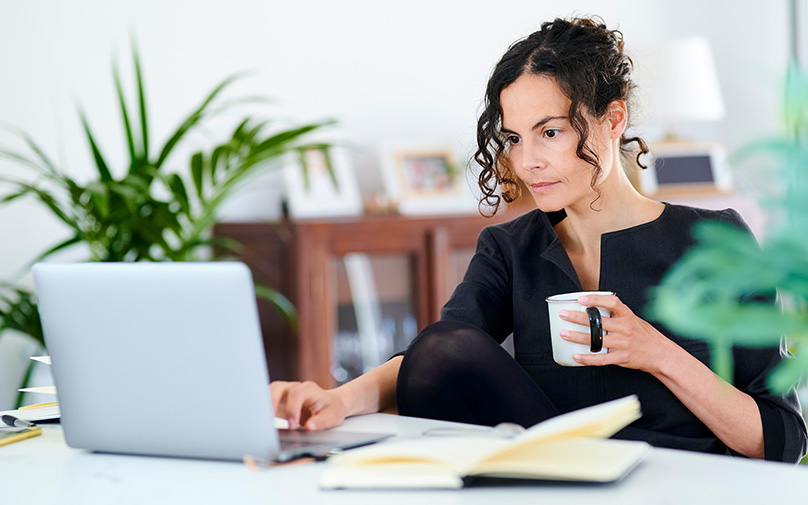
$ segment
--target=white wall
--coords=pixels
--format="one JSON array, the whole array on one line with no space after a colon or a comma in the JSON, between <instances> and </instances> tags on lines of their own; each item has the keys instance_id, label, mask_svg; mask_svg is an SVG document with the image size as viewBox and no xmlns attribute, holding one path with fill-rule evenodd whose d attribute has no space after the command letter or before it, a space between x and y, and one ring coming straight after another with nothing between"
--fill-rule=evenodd
<instances>
[{"instance_id":1,"label":"white wall","mask_svg":"<svg viewBox=\"0 0 808 505\"><path fill-rule=\"evenodd\" d=\"M259 92L278 97L282 103L274 112L304 121L329 117L340 119L338 134L354 144L363 193L380 190L376 147L380 142L408 139L455 143L459 155L466 156L473 150L475 119L487 76L497 59L510 43L536 29L541 21L560 15L596 13L623 31L629 48L640 66L652 45L679 35L704 34L712 41L728 111L723 123L692 128L701 135L718 136L732 148L778 125L778 85L785 65L787 48L786 0L769 2L680 0L676 2L638 0L578 1L573 9L545 0L514 1L503 3L475 0L384 2L362 0L277 2L250 0L219 2L148 0L111 2L104 0L45 1L0 3L0 121L25 129L77 177L92 171L88 150L77 121L74 104L82 103L107 155L116 161L120 172L125 149L111 79L111 62L117 55L127 84L130 73L129 38L134 33L141 49L153 122L152 133L161 140L217 81L238 70L255 69L258 74L235 87L233 94ZM67 235L64 229L34 204L19 203L0 209L0 279L14 274L37 252ZM229 211L239 216L266 213L254 199L245 198L241 209L236 201ZM14 143L8 133L0 131L0 144ZM15 168L0 161L0 172ZM184 158L175 165L184 169Z\"/></svg>"},{"instance_id":2,"label":"white wall","mask_svg":"<svg viewBox=\"0 0 808 505\"><path fill-rule=\"evenodd\" d=\"M405 2L302 0L294 2L239 0L224 2L184 0L70 0L0 3L0 123L25 129L76 178L89 177L93 167L74 109L81 103L105 151L121 174L125 149L111 77L111 62L118 57L125 83L131 82L130 35L137 39L144 65L154 140L162 140L218 81L238 70L255 69L258 74L235 87L233 94L262 93L281 99L275 113L302 121L334 117L341 122L334 135L352 142L362 191L367 195L381 190L377 145L402 139L455 144L459 156L467 156L473 151L476 116L489 71L510 43L536 29L543 20L575 13L601 15L611 27L620 27L638 66L651 57L650 48L674 36L701 34L712 40L728 113L725 121L713 125L689 126L696 136L716 136L732 149L762 133L776 130L779 119L779 85L785 66L787 51L787 0L766 2L681 0L581 0L572 8L544 0L514 0L504 3L476 0L412 0ZM36 204L22 202L0 208L0 280L15 275L36 253L68 236L67 231ZM228 206L229 217L266 216L269 204L251 194ZM0 129L0 145L20 145L8 132ZM15 166L0 160L0 174L17 171ZM4 375L0 390L18 382ZM653 108L648 107L637 116L647 119ZM184 170L184 158L172 165ZM641 127L653 133L653 123Z\"/></svg>"}]
</instances>

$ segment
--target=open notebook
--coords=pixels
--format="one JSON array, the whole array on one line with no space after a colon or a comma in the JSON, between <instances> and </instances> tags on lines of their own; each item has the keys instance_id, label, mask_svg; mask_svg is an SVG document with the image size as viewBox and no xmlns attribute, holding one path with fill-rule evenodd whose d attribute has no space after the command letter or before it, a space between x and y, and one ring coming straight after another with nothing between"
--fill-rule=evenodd
<instances>
[{"instance_id":1,"label":"open notebook","mask_svg":"<svg viewBox=\"0 0 808 505\"><path fill-rule=\"evenodd\" d=\"M575 481L604 483L620 480L633 470L651 449L646 442L606 439L641 416L639 400L634 395L560 415L520 431L495 429L486 431L467 429L435 436L398 440L341 454L331 459L321 479L321 487L328 489L376 488L460 488L483 479Z\"/></svg>"}]
</instances>

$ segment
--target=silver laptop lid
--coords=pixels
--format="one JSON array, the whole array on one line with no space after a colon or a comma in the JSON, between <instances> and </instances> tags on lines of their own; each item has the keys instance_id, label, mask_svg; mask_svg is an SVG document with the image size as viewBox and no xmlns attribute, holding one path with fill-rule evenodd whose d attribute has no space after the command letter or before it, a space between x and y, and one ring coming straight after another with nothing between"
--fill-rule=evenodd
<instances>
[{"instance_id":1,"label":"silver laptop lid","mask_svg":"<svg viewBox=\"0 0 808 505\"><path fill-rule=\"evenodd\" d=\"M278 453L278 440L268 387L269 381L250 269L240 263L85 263L81 264L37 264L32 268L45 339L50 353L66 441L72 447L108 452L240 460L245 454L270 459Z\"/></svg>"}]
</instances>

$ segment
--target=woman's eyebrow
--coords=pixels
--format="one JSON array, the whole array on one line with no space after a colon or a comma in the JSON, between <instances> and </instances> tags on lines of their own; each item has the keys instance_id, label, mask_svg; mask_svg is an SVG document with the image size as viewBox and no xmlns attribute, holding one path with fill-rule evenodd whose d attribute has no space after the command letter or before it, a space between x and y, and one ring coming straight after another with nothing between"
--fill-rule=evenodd
<instances>
[{"instance_id":1,"label":"woman's eyebrow","mask_svg":"<svg viewBox=\"0 0 808 505\"><path fill-rule=\"evenodd\" d=\"M535 123L531 128L531 132L541 127L547 123L554 120L566 120L569 118L566 116L548 116ZM509 133L516 134L516 132L504 127L499 130L503 133Z\"/></svg>"}]
</instances>

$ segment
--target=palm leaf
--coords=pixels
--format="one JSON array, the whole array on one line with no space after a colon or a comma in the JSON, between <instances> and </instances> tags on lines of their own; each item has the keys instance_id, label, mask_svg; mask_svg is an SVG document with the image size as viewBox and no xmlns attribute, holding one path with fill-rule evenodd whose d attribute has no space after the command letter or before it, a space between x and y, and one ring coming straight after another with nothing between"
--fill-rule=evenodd
<instances>
[{"instance_id":1,"label":"palm leaf","mask_svg":"<svg viewBox=\"0 0 808 505\"><path fill-rule=\"evenodd\" d=\"M117 63L113 63L113 76L122 117L130 158L131 164L134 165L138 159L136 152L133 134L122 86L118 69Z\"/></svg>"},{"instance_id":2,"label":"palm leaf","mask_svg":"<svg viewBox=\"0 0 808 505\"><path fill-rule=\"evenodd\" d=\"M325 126L334 124L333 120L311 124L278 133L259 143L251 154L260 158L273 154L290 142L315 130Z\"/></svg>"},{"instance_id":3,"label":"palm leaf","mask_svg":"<svg viewBox=\"0 0 808 505\"><path fill-rule=\"evenodd\" d=\"M97 211L98 216L103 220L109 216L110 212L110 199L108 194L106 185L96 182L88 184L86 189L90 196L90 200Z\"/></svg>"},{"instance_id":4,"label":"palm leaf","mask_svg":"<svg viewBox=\"0 0 808 505\"><path fill-rule=\"evenodd\" d=\"M26 196L32 192L31 190L26 188L20 191L5 195L1 200L0 198L0 204L4 204L12 202L22 197ZM1 176L0 180L4 180Z\"/></svg>"},{"instance_id":5,"label":"palm leaf","mask_svg":"<svg viewBox=\"0 0 808 505\"><path fill-rule=\"evenodd\" d=\"M50 159L42 148L25 132L21 132L21 135L26 143L34 153L36 153L39 158L42 162L44 166L51 175L55 175L57 173L57 169L54 163Z\"/></svg>"},{"instance_id":6,"label":"palm leaf","mask_svg":"<svg viewBox=\"0 0 808 505\"><path fill-rule=\"evenodd\" d=\"M142 191L128 183L130 179L125 179L124 181L118 182L114 182L108 185L108 189L111 195L116 195L117 199L127 208L127 214L135 215L145 199Z\"/></svg>"},{"instance_id":7,"label":"palm leaf","mask_svg":"<svg viewBox=\"0 0 808 505\"><path fill-rule=\"evenodd\" d=\"M215 184L218 165L221 158L226 166L227 161L232 150L229 144L224 144L217 147L213 151L211 155L210 162L210 174L211 182Z\"/></svg>"},{"instance_id":8,"label":"palm leaf","mask_svg":"<svg viewBox=\"0 0 808 505\"><path fill-rule=\"evenodd\" d=\"M56 198L46 191L32 185L24 183L18 183L18 185L36 195L38 199L48 207L54 215L56 215L59 219L72 228L76 230L81 229L75 219L68 215L68 213L61 208Z\"/></svg>"},{"instance_id":9,"label":"palm leaf","mask_svg":"<svg viewBox=\"0 0 808 505\"><path fill-rule=\"evenodd\" d=\"M92 151L100 178L103 181L109 181L113 179L107 165L90 129L89 124L83 112L80 109L79 113L84 130Z\"/></svg>"},{"instance_id":10,"label":"palm leaf","mask_svg":"<svg viewBox=\"0 0 808 505\"><path fill-rule=\"evenodd\" d=\"M293 304L283 294L262 284L256 283L255 288L256 295L260 298L269 301L279 314L289 325L294 332L298 330L297 316Z\"/></svg>"},{"instance_id":11,"label":"palm leaf","mask_svg":"<svg viewBox=\"0 0 808 505\"><path fill-rule=\"evenodd\" d=\"M141 129L141 158L149 160L149 133L147 115L146 102L142 71L139 54L135 44L134 43L132 49L137 83L138 97L138 103L140 115Z\"/></svg>"},{"instance_id":12,"label":"palm leaf","mask_svg":"<svg viewBox=\"0 0 808 505\"><path fill-rule=\"evenodd\" d=\"M191 210L188 195L185 185L181 177L177 174L172 174L167 177L166 183L172 192L177 202L179 203L182 210L186 215L191 215Z\"/></svg>"},{"instance_id":13,"label":"palm leaf","mask_svg":"<svg viewBox=\"0 0 808 505\"><path fill-rule=\"evenodd\" d=\"M34 295L30 291L16 287L7 283L1 283L0 288L13 292L14 300L4 296L5 308L0 309L0 331L7 329L12 329L28 335L38 342L44 345L44 340L41 328L41 324L34 299Z\"/></svg>"},{"instance_id":14,"label":"palm leaf","mask_svg":"<svg viewBox=\"0 0 808 505\"><path fill-rule=\"evenodd\" d=\"M219 84L214 89L203 101L180 125L164 146L154 166L159 169L172 151L175 146L184 136L193 127L202 119L210 103L228 86L238 79L242 77L241 73L232 76L226 79Z\"/></svg>"},{"instance_id":15,"label":"palm leaf","mask_svg":"<svg viewBox=\"0 0 808 505\"><path fill-rule=\"evenodd\" d=\"M10 130L20 137L25 143L37 156L42 165L16 152L0 148L0 155L12 158L34 168L39 172L52 175L56 172L56 166L50 159L42 148L24 131L16 127L4 125L4 129Z\"/></svg>"},{"instance_id":16,"label":"palm leaf","mask_svg":"<svg viewBox=\"0 0 808 505\"><path fill-rule=\"evenodd\" d=\"M67 196L69 196L73 205L77 208L80 208L82 205L82 200L84 193L84 188L77 183L73 180L65 176L60 179L61 186L67 191Z\"/></svg>"},{"instance_id":17,"label":"palm leaf","mask_svg":"<svg viewBox=\"0 0 808 505\"><path fill-rule=\"evenodd\" d=\"M325 166L334 187L338 187L339 185L334 167L333 160L330 149L333 144L323 143L308 143L297 147L300 166L304 168L303 172L304 181L307 188L309 185L309 174L306 165L305 153L311 149L321 151L324 158Z\"/></svg>"},{"instance_id":18,"label":"palm leaf","mask_svg":"<svg viewBox=\"0 0 808 505\"><path fill-rule=\"evenodd\" d=\"M212 259L217 261L224 260L239 260L236 256L243 251L244 247L242 243L229 237L214 236L207 239L207 244L211 246L213 252Z\"/></svg>"},{"instance_id":19,"label":"palm leaf","mask_svg":"<svg viewBox=\"0 0 808 505\"><path fill-rule=\"evenodd\" d=\"M204 160L202 151L192 154L191 161L191 174L196 192L200 200L204 200L203 191L203 168Z\"/></svg>"},{"instance_id":20,"label":"palm leaf","mask_svg":"<svg viewBox=\"0 0 808 505\"><path fill-rule=\"evenodd\" d=\"M237 126L232 135L233 139L241 143L245 143L247 136L246 134L247 128L251 121L251 117L247 117Z\"/></svg>"},{"instance_id":21,"label":"palm leaf","mask_svg":"<svg viewBox=\"0 0 808 505\"><path fill-rule=\"evenodd\" d=\"M51 174L48 170L43 168L39 163L24 155L14 151L0 148L0 155L11 160L16 161L33 169L37 172L45 176L50 176Z\"/></svg>"},{"instance_id":22,"label":"palm leaf","mask_svg":"<svg viewBox=\"0 0 808 505\"><path fill-rule=\"evenodd\" d=\"M246 105L267 104L277 102L269 97L258 95L254 95L250 96L247 96L229 99L222 99L215 107L211 109L211 113L215 115L219 113L231 110L235 107ZM249 72L243 72L239 74L242 77L246 76Z\"/></svg>"},{"instance_id":23,"label":"palm leaf","mask_svg":"<svg viewBox=\"0 0 808 505\"><path fill-rule=\"evenodd\" d=\"M76 234L68 239L55 245L41 253L32 260L28 262L24 268L27 271L35 264L62 250L66 249L72 246L83 242L85 239L84 235L80 234Z\"/></svg>"}]
</instances>

